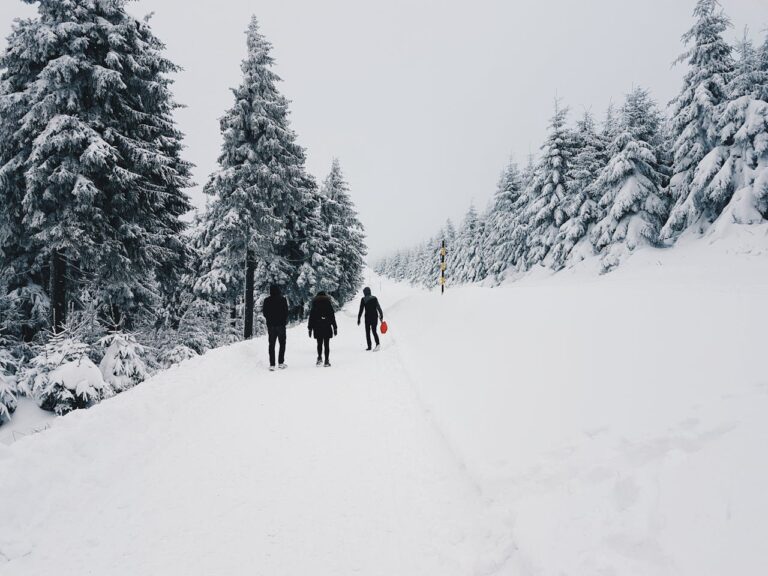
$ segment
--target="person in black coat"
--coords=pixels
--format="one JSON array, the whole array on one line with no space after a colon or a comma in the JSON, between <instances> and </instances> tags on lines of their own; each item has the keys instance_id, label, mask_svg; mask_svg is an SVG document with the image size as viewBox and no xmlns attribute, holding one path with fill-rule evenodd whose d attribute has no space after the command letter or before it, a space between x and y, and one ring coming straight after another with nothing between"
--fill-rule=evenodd
<instances>
[{"instance_id":1,"label":"person in black coat","mask_svg":"<svg viewBox=\"0 0 768 576\"><path fill-rule=\"evenodd\" d=\"M329 355L329 344L332 337L338 334L338 330L333 306L330 298L324 291L320 291L313 300L309 317L308 327L310 339L313 335L317 342L317 366L322 365L322 354L324 350L325 361L324 366L330 368Z\"/></svg>"},{"instance_id":2,"label":"person in black coat","mask_svg":"<svg viewBox=\"0 0 768 576\"><path fill-rule=\"evenodd\" d=\"M269 347L270 370L275 370L275 347L276 341L279 341L279 356L278 360L280 369L284 369L287 367L285 363L286 333L286 328L288 317L288 306L287 299L282 295L278 286L272 285L270 288L270 295L264 300L262 312L267 324Z\"/></svg>"},{"instance_id":3,"label":"person in black coat","mask_svg":"<svg viewBox=\"0 0 768 576\"><path fill-rule=\"evenodd\" d=\"M376 345L376 351L380 346L379 336L377 331L379 319L383 321L383 313L377 297L373 296L369 287L365 287L363 291L364 296L361 301L357 322L359 326L361 322L361 318L365 313L365 324L367 347L367 351L371 350L371 334L372 332Z\"/></svg>"}]
</instances>

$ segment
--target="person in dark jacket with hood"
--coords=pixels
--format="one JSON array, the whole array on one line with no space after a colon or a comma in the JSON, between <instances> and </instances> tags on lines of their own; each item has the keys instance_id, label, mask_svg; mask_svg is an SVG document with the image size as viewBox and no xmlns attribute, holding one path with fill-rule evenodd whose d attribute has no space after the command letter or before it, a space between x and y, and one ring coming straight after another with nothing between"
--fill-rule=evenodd
<instances>
[{"instance_id":1,"label":"person in dark jacket with hood","mask_svg":"<svg viewBox=\"0 0 768 576\"><path fill-rule=\"evenodd\" d=\"M322 366L322 354L324 350L325 367L330 367L329 356L329 344L332 337L338 334L338 330L333 306L330 298L324 291L320 291L313 300L309 317L308 327L310 339L313 335L317 342L317 366Z\"/></svg>"},{"instance_id":2,"label":"person in dark jacket with hood","mask_svg":"<svg viewBox=\"0 0 768 576\"><path fill-rule=\"evenodd\" d=\"M288 306L287 299L282 295L278 286L272 285L270 288L270 295L264 300L262 312L267 324L269 347L270 370L275 371L275 347L276 341L279 341L279 352L278 365L281 370L287 368L285 361L286 335L286 328L288 317Z\"/></svg>"},{"instance_id":3,"label":"person in dark jacket with hood","mask_svg":"<svg viewBox=\"0 0 768 576\"><path fill-rule=\"evenodd\" d=\"M363 291L364 296L361 301L357 322L359 326L361 322L361 318L365 313L365 325L367 346L367 350L371 351L371 332L375 340L376 346L375 351L379 350L380 346L379 336L377 331L379 319L383 321L383 312L377 297L373 296L369 287L365 287Z\"/></svg>"}]
</instances>

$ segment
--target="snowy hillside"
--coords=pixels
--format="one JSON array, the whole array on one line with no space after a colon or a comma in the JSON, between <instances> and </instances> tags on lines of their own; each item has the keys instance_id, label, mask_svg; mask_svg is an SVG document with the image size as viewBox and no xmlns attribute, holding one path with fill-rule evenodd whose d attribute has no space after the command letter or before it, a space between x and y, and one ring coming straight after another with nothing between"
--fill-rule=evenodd
<instances>
[{"instance_id":1,"label":"snowy hillside","mask_svg":"<svg viewBox=\"0 0 768 576\"><path fill-rule=\"evenodd\" d=\"M617 272L597 278L590 269L525 280L496 289L473 287L449 289L445 296L369 277L391 327L380 354L365 353L362 331L356 327L354 305L339 315L339 337L332 341L331 369L314 368L314 345L303 326L289 331L287 372L268 373L265 342L260 339L214 350L96 407L57 419L51 429L0 448L0 571L4 576L61 575L382 575L687 575L761 574L768 565L768 497L764 494L768 479L768 374L765 370L765 327L768 323L768 253L748 247L768 245L765 227L755 227L728 241L684 243L672 251L642 250Z\"/></svg>"}]
</instances>

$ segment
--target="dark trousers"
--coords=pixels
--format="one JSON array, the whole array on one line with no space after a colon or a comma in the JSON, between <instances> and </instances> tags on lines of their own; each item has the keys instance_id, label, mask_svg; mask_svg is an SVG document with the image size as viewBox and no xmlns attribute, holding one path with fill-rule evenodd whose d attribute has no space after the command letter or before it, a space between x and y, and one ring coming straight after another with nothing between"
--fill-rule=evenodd
<instances>
[{"instance_id":1,"label":"dark trousers","mask_svg":"<svg viewBox=\"0 0 768 576\"><path fill-rule=\"evenodd\" d=\"M323 338L317 338L317 349L318 359L320 359L322 355L324 348L324 356L326 364L329 360L329 349L330 337L325 337Z\"/></svg>"},{"instance_id":2,"label":"dark trousers","mask_svg":"<svg viewBox=\"0 0 768 576\"><path fill-rule=\"evenodd\" d=\"M279 341L279 363L283 364L285 360L286 336L286 326L268 326L269 354L270 366L275 366L275 347L276 341Z\"/></svg>"},{"instance_id":3,"label":"dark trousers","mask_svg":"<svg viewBox=\"0 0 768 576\"><path fill-rule=\"evenodd\" d=\"M368 348L371 348L371 332L373 335L376 345L380 345L379 336L377 331L378 325L378 318L374 319L365 318L366 339Z\"/></svg>"}]
</instances>

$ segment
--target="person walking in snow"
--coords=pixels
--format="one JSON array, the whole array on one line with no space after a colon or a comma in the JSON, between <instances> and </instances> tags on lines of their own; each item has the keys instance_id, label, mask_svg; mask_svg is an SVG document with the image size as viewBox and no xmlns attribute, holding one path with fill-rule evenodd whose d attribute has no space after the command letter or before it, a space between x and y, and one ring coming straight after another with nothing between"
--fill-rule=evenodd
<instances>
[{"instance_id":1,"label":"person walking in snow","mask_svg":"<svg viewBox=\"0 0 768 576\"><path fill-rule=\"evenodd\" d=\"M330 339L334 336L338 334L338 330L333 305L329 296L324 291L320 291L313 300L309 317L308 327L310 339L313 335L317 342L317 366L322 366L322 353L324 352L324 367L330 367L329 356L329 349Z\"/></svg>"},{"instance_id":2,"label":"person walking in snow","mask_svg":"<svg viewBox=\"0 0 768 576\"><path fill-rule=\"evenodd\" d=\"M383 321L383 312L377 297L373 296L369 287L365 287L363 291L364 296L361 300L357 322L359 327L361 321L361 317L365 314L365 326L367 346L367 351L372 350L371 334L372 332L376 346L374 351L380 350L380 342L377 330L379 320Z\"/></svg>"},{"instance_id":3,"label":"person walking in snow","mask_svg":"<svg viewBox=\"0 0 768 576\"><path fill-rule=\"evenodd\" d=\"M275 344L279 340L279 350L278 365L281 370L287 368L285 361L286 335L286 328L288 317L288 305L287 300L281 293L280 288L276 285L270 286L270 295L264 300L262 312L266 322L268 332L270 371L275 371Z\"/></svg>"}]
</instances>

